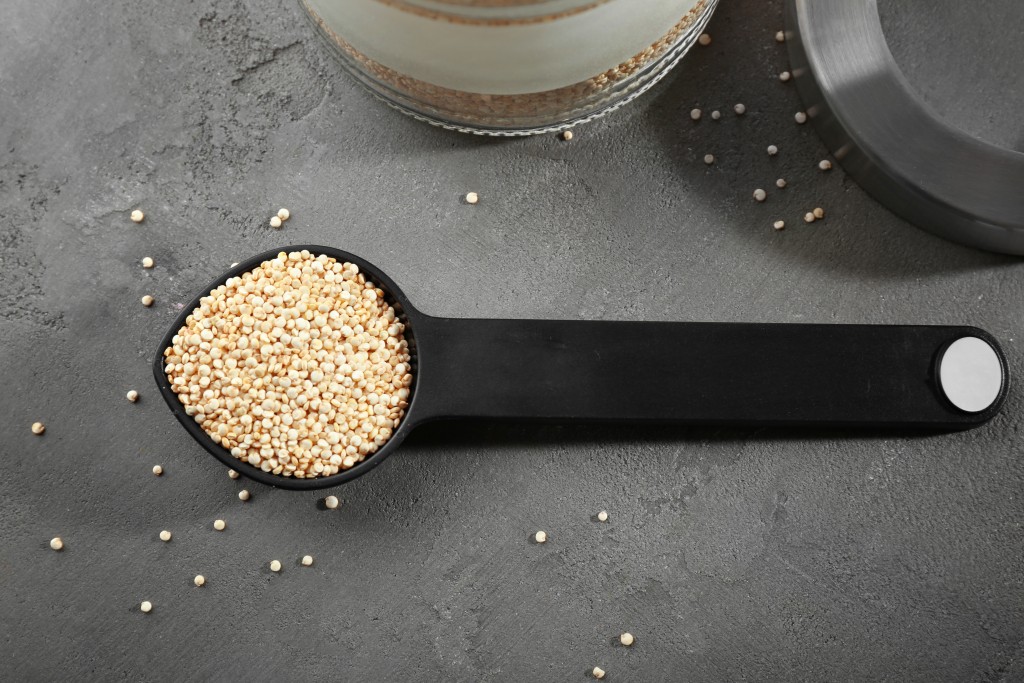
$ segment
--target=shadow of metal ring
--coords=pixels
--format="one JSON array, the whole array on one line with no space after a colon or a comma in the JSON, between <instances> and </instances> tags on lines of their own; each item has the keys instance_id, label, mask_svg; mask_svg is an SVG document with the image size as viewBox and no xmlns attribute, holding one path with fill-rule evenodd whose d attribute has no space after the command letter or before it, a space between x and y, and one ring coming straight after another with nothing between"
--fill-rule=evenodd
<instances>
[{"instance_id":1,"label":"shadow of metal ring","mask_svg":"<svg viewBox=\"0 0 1024 683\"><path fill-rule=\"evenodd\" d=\"M993 146L945 123L917 94L896 64L883 34L876 0L786 0L786 35L793 75L810 120L843 169L876 200L906 220L945 239L994 252L1024 255L1024 153Z\"/></svg>"}]
</instances>

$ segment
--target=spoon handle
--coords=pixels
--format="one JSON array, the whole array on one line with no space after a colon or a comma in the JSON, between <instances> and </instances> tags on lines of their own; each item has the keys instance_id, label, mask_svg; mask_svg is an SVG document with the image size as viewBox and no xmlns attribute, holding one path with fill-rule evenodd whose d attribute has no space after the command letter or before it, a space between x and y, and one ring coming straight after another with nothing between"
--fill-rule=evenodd
<instances>
[{"instance_id":1,"label":"spoon handle","mask_svg":"<svg viewBox=\"0 0 1024 683\"><path fill-rule=\"evenodd\" d=\"M1009 384L1006 362L997 342L988 333L973 327L725 323L568 321L435 318L425 315L415 326L422 364L417 370L416 413L423 419L459 417L761 425L812 425L962 429L982 424L999 411ZM984 358L952 352L942 361L948 347L961 338L980 340ZM975 402L960 400L965 390Z\"/></svg>"}]
</instances>

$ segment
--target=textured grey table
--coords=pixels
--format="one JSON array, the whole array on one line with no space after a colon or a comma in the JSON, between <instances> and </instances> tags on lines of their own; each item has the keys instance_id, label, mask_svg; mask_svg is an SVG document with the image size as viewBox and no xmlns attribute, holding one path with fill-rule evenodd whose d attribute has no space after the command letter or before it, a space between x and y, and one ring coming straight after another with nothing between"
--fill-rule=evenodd
<instances>
[{"instance_id":1,"label":"textured grey table","mask_svg":"<svg viewBox=\"0 0 1024 683\"><path fill-rule=\"evenodd\" d=\"M1024 263L944 243L894 218L842 175L815 169L824 151L810 126L795 126L796 93L774 78L787 62L775 40L781 4L726 0L711 26L713 45L695 50L663 87L617 115L581 129L570 144L551 137L498 142L435 131L387 109L346 80L289 0L165 2L23 0L6 4L0 32L0 372L3 378L0 489L0 680L582 680L599 664L611 680L1024 681L1022 392L1014 388L1001 417L975 431L944 436L453 424L424 429L374 473L337 491L343 507L325 512L316 493L288 493L233 480L180 429L154 390L149 366L157 341L182 302L232 261L279 244L309 242L348 248L385 268L426 312L449 315L736 321L978 324L1002 340L1016 379L1024 379ZM959 26L920 0L887 9L897 55L940 109L976 134L1022 148L1020 68L959 66L956 55L985 50L1020 29L1020 3ZM742 100L747 116L690 122L690 108L730 110ZM294 216L279 233L265 224L280 205ZM825 222L806 227L799 217L817 205L829 212ZM614 644L624 629L637 635L630 650ZM148 214L139 227L126 216L137 205ZM468 189L481 193L477 207L459 202ZM755 186L770 190L765 205L751 201ZM539 528L550 534L544 547L527 540ZM43 438L29 433L35 419L49 426ZM57 554L46 544L59 534L67 546ZM157 297L151 310L137 303L145 292ZM266 569L275 557L286 565L279 576ZM123 396L134 387L143 397L133 406ZM235 496L244 485L254 494L247 504Z\"/></svg>"}]
</instances>

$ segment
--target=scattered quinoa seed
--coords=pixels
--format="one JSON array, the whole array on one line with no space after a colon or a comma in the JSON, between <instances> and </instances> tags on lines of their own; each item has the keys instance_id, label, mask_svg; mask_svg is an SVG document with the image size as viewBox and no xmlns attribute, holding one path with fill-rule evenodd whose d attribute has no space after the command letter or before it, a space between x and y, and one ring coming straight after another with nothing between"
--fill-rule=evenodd
<instances>
[{"instance_id":1,"label":"scattered quinoa seed","mask_svg":"<svg viewBox=\"0 0 1024 683\"><path fill-rule=\"evenodd\" d=\"M172 533L167 530L162 530L159 534L160 540L164 542L169 542L172 537Z\"/></svg>"},{"instance_id":2,"label":"scattered quinoa seed","mask_svg":"<svg viewBox=\"0 0 1024 683\"><path fill-rule=\"evenodd\" d=\"M55 551L60 551L63 547L63 543L61 537L54 537L49 544L51 548Z\"/></svg>"},{"instance_id":3,"label":"scattered quinoa seed","mask_svg":"<svg viewBox=\"0 0 1024 683\"><path fill-rule=\"evenodd\" d=\"M238 262L235 262L231 264L230 267L233 268L237 266L238 266Z\"/></svg>"},{"instance_id":4,"label":"scattered quinoa seed","mask_svg":"<svg viewBox=\"0 0 1024 683\"><path fill-rule=\"evenodd\" d=\"M272 572L280 572L282 568L281 562L277 560L271 561L269 566Z\"/></svg>"},{"instance_id":5,"label":"scattered quinoa seed","mask_svg":"<svg viewBox=\"0 0 1024 683\"><path fill-rule=\"evenodd\" d=\"M163 470L162 466L158 465L155 465L152 469L153 474L157 476L161 476L163 474Z\"/></svg>"},{"instance_id":6,"label":"scattered quinoa seed","mask_svg":"<svg viewBox=\"0 0 1024 683\"><path fill-rule=\"evenodd\" d=\"M573 132L570 130L566 130L561 133L561 139L565 141L569 141L573 139Z\"/></svg>"},{"instance_id":7,"label":"scattered quinoa seed","mask_svg":"<svg viewBox=\"0 0 1024 683\"><path fill-rule=\"evenodd\" d=\"M794 115L794 119L797 124L804 124L807 120L807 116L805 112L800 111Z\"/></svg>"},{"instance_id":8,"label":"scattered quinoa seed","mask_svg":"<svg viewBox=\"0 0 1024 683\"><path fill-rule=\"evenodd\" d=\"M250 494L248 490L244 489L238 492L238 498L242 501L248 501L250 498Z\"/></svg>"},{"instance_id":9,"label":"scattered quinoa seed","mask_svg":"<svg viewBox=\"0 0 1024 683\"><path fill-rule=\"evenodd\" d=\"M625 646L631 646L635 642L635 638L630 632L625 632L621 634L619 639L621 644Z\"/></svg>"},{"instance_id":10,"label":"scattered quinoa seed","mask_svg":"<svg viewBox=\"0 0 1024 683\"><path fill-rule=\"evenodd\" d=\"M223 531L226 527L226 523L221 519L216 519L213 524L213 528L218 531Z\"/></svg>"},{"instance_id":11,"label":"scattered quinoa seed","mask_svg":"<svg viewBox=\"0 0 1024 683\"><path fill-rule=\"evenodd\" d=\"M815 220L815 216L813 212L807 212L804 217L804 221L807 223L813 223Z\"/></svg>"},{"instance_id":12,"label":"scattered quinoa seed","mask_svg":"<svg viewBox=\"0 0 1024 683\"><path fill-rule=\"evenodd\" d=\"M547 535L545 531L537 531L534 538L537 543L545 543L547 540Z\"/></svg>"},{"instance_id":13,"label":"scattered quinoa seed","mask_svg":"<svg viewBox=\"0 0 1024 683\"><path fill-rule=\"evenodd\" d=\"M721 112L718 110L713 110L711 113L711 118L714 120L719 120L721 117Z\"/></svg>"},{"instance_id":14,"label":"scattered quinoa seed","mask_svg":"<svg viewBox=\"0 0 1024 683\"><path fill-rule=\"evenodd\" d=\"M152 611L153 607L152 603L149 601L143 601L140 606L141 611L144 613L148 613Z\"/></svg>"},{"instance_id":15,"label":"scattered quinoa seed","mask_svg":"<svg viewBox=\"0 0 1024 683\"><path fill-rule=\"evenodd\" d=\"M779 74L779 80L782 82L788 82L791 78L791 73L788 71L784 71Z\"/></svg>"},{"instance_id":16,"label":"scattered quinoa seed","mask_svg":"<svg viewBox=\"0 0 1024 683\"><path fill-rule=\"evenodd\" d=\"M475 192L468 192L464 198L466 203L473 205L477 204L479 200L479 195Z\"/></svg>"},{"instance_id":17,"label":"scattered quinoa seed","mask_svg":"<svg viewBox=\"0 0 1024 683\"><path fill-rule=\"evenodd\" d=\"M140 210L136 209L131 212L130 217L131 220L136 223L141 223L144 219L144 213Z\"/></svg>"},{"instance_id":18,"label":"scattered quinoa seed","mask_svg":"<svg viewBox=\"0 0 1024 683\"><path fill-rule=\"evenodd\" d=\"M711 44L712 40L711 35L707 33L703 33L699 36L698 41L701 46L707 46Z\"/></svg>"},{"instance_id":19,"label":"scattered quinoa seed","mask_svg":"<svg viewBox=\"0 0 1024 683\"><path fill-rule=\"evenodd\" d=\"M139 396L138 392L135 390L129 390L126 395L127 400L134 403L138 400Z\"/></svg>"},{"instance_id":20,"label":"scattered quinoa seed","mask_svg":"<svg viewBox=\"0 0 1024 683\"><path fill-rule=\"evenodd\" d=\"M595 666L592 671L592 674L595 679L603 679L606 673L602 668Z\"/></svg>"},{"instance_id":21,"label":"scattered quinoa seed","mask_svg":"<svg viewBox=\"0 0 1024 683\"><path fill-rule=\"evenodd\" d=\"M785 224L783 220L778 220L774 222L773 226L775 230L782 230L785 228Z\"/></svg>"},{"instance_id":22,"label":"scattered quinoa seed","mask_svg":"<svg viewBox=\"0 0 1024 683\"><path fill-rule=\"evenodd\" d=\"M828 171L832 169L832 161L826 159L819 162L818 166L820 170L824 171Z\"/></svg>"},{"instance_id":23,"label":"scattered quinoa seed","mask_svg":"<svg viewBox=\"0 0 1024 683\"><path fill-rule=\"evenodd\" d=\"M775 41L781 43L785 42L785 35L784 31L779 30L775 35Z\"/></svg>"},{"instance_id":24,"label":"scattered quinoa seed","mask_svg":"<svg viewBox=\"0 0 1024 683\"><path fill-rule=\"evenodd\" d=\"M325 506L329 509L334 509L338 508L339 504L339 499L335 496L332 495L325 498Z\"/></svg>"},{"instance_id":25,"label":"scattered quinoa seed","mask_svg":"<svg viewBox=\"0 0 1024 683\"><path fill-rule=\"evenodd\" d=\"M228 474L229 478L234 479L238 479L240 475L239 474L238 472L232 469L228 469Z\"/></svg>"},{"instance_id":26,"label":"scattered quinoa seed","mask_svg":"<svg viewBox=\"0 0 1024 683\"><path fill-rule=\"evenodd\" d=\"M195 586L200 587L205 584L205 577L201 574L194 577L194 582Z\"/></svg>"},{"instance_id":27,"label":"scattered quinoa seed","mask_svg":"<svg viewBox=\"0 0 1024 683\"><path fill-rule=\"evenodd\" d=\"M702 113L699 108L695 108L690 111L690 116L692 120L697 121L701 119Z\"/></svg>"},{"instance_id":28,"label":"scattered quinoa seed","mask_svg":"<svg viewBox=\"0 0 1024 683\"><path fill-rule=\"evenodd\" d=\"M150 295L144 295L141 299L142 306L149 307L154 303L154 298Z\"/></svg>"},{"instance_id":29,"label":"scattered quinoa seed","mask_svg":"<svg viewBox=\"0 0 1024 683\"><path fill-rule=\"evenodd\" d=\"M705 164L709 165L713 164L715 160L714 156L710 154L706 154L703 159Z\"/></svg>"},{"instance_id":30,"label":"scattered quinoa seed","mask_svg":"<svg viewBox=\"0 0 1024 683\"><path fill-rule=\"evenodd\" d=\"M765 190L759 188L754 191L753 195L754 199L758 202L764 202L766 198L766 194Z\"/></svg>"},{"instance_id":31,"label":"scattered quinoa seed","mask_svg":"<svg viewBox=\"0 0 1024 683\"><path fill-rule=\"evenodd\" d=\"M152 268L154 265L154 260L149 256L143 258L141 263L143 268L148 269Z\"/></svg>"},{"instance_id":32,"label":"scattered quinoa seed","mask_svg":"<svg viewBox=\"0 0 1024 683\"><path fill-rule=\"evenodd\" d=\"M45 425L41 422L34 422L31 427L32 433L36 435L42 435L45 431Z\"/></svg>"},{"instance_id":33,"label":"scattered quinoa seed","mask_svg":"<svg viewBox=\"0 0 1024 683\"><path fill-rule=\"evenodd\" d=\"M311 566L313 563L313 557L310 555L304 555L300 563L304 566Z\"/></svg>"},{"instance_id":34,"label":"scattered quinoa seed","mask_svg":"<svg viewBox=\"0 0 1024 683\"><path fill-rule=\"evenodd\" d=\"M814 209L812 213L816 219L823 219L825 215L822 208L819 207Z\"/></svg>"},{"instance_id":35,"label":"scattered quinoa seed","mask_svg":"<svg viewBox=\"0 0 1024 683\"><path fill-rule=\"evenodd\" d=\"M776 186L781 189L786 187L787 183L785 179L780 178L776 180Z\"/></svg>"},{"instance_id":36,"label":"scattered quinoa seed","mask_svg":"<svg viewBox=\"0 0 1024 683\"><path fill-rule=\"evenodd\" d=\"M742 115L746 112L745 104L739 103L734 106L734 110L737 115Z\"/></svg>"},{"instance_id":37,"label":"scattered quinoa seed","mask_svg":"<svg viewBox=\"0 0 1024 683\"><path fill-rule=\"evenodd\" d=\"M608 520L609 516L607 512L603 510L598 513L597 518L600 522L605 522Z\"/></svg>"},{"instance_id":38,"label":"scattered quinoa seed","mask_svg":"<svg viewBox=\"0 0 1024 683\"><path fill-rule=\"evenodd\" d=\"M278 228L282 227L282 220L279 216L275 215L270 219L269 223L272 228Z\"/></svg>"},{"instance_id":39,"label":"scattered quinoa seed","mask_svg":"<svg viewBox=\"0 0 1024 683\"><path fill-rule=\"evenodd\" d=\"M282 208L278 210L277 215L278 218L283 221L287 221L290 217L290 211L286 208Z\"/></svg>"},{"instance_id":40,"label":"scattered quinoa seed","mask_svg":"<svg viewBox=\"0 0 1024 683\"><path fill-rule=\"evenodd\" d=\"M767 148L767 152L769 156L774 156L778 154L778 150L777 146L773 145L769 145Z\"/></svg>"}]
</instances>

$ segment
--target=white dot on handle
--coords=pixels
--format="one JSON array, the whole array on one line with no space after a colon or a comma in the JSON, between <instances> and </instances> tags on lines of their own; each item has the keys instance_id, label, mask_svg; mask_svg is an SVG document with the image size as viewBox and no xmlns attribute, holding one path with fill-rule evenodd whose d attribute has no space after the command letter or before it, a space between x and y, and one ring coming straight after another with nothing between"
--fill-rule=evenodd
<instances>
[{"instance_id":1,"label":"white dot on handle","mask_svg":"<svg viewBox=\"0 0 1024 683\"><path fill-rule=\"evenodd\" d=\"M998 355L989 343L977 337L962 337L951 344L944 353L939 364L939 381L943 392L950 402L959 409L971 413L982 412L991 406L998 397L1003 385L1003 369Z\"/></svg>"}]
</instances>

